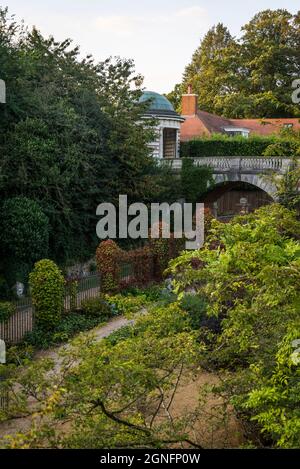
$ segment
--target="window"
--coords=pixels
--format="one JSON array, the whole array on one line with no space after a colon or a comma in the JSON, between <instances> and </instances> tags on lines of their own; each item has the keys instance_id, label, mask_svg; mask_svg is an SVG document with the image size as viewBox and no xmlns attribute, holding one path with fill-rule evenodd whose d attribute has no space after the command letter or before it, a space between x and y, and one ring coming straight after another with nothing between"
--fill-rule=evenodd
<instances>
[{"instance_id":1,"label":"window","mask_svg":"<svg viewBox=\"0 0 300 469\"><path fill-rule=\"evenodd\" d=\"M166 158L176 158L177 154L177 130L172 128L164 128L163 131L163 157Z\"/></svg>"},{"instance_id":2,"label":"window","mask_svg":"<svg viewBox=\"0 0 300 469\"><path fill-rule=\"evenodd\" d=\"M223 129L226 134L232 137L239 135L248 138L249 136L250 130L245 128L231 127L226 127Z\"/></svg>"}]
</instances>

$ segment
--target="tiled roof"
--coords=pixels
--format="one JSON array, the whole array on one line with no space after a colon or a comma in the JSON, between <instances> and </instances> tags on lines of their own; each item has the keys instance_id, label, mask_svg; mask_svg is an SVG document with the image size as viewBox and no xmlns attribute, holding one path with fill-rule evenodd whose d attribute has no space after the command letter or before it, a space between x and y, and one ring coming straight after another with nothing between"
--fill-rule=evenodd
<instances>
[{"instance_id":1,"label":"tiled roof","mask_svg":"<svg viewBox=\"0 0 300 469\"><path fill-rule=\"evenodd\" d=\"M300 125L299 118L277 118L271 119L265 118L267 119L231 119L232 125L244 127L249 129L251 133L262 135L268 135L276 133L279 133L282 128L283 128L285 124L293 124L293 130L300 130Z\"/></svg>"},{"instance_id":2,"label":"tiled roof","mask_svg":"<svg viewBox=\"0 0 300 469\"><path fill-rule=\"evenodd\" d=\"M181 126L181 140L184 141L203 135L209 136L213 133L224 133L224 128L229 126L249 129L250 133L261 135L270 135L275 133L279 133L281 128L283 128L284 124L293 124L293 129L300 130L300 120L297 118L248 119L228 119L203 111L198 110L196 115L192 116L184 116L186 120Z\"/></svg>"}]
</instances>

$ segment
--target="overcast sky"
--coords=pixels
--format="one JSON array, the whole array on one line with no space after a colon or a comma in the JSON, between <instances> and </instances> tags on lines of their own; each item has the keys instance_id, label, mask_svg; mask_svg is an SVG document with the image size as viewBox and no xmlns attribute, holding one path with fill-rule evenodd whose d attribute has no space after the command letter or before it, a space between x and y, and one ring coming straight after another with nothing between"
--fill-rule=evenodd
<instances>
[{"instance_id":1,"label":"overcast sky","mask_svg":"<svg viewBox=\"0 0 300 469\"><path fill-rule=\"evenodd\" d=\"M1 6L8 5L10 13L16 14L17 19L24 19L26 24L37 26L45 36L51 34L59 40L69 37L80 46L83 54L92 53L97 60L102 60L111 55L116 55L134 59L137 71L145 77L145 85L147 89L162 93L171 91L175 83L180 81L185 66L189 61L200 40L210 27L218 22L222 22L229 27L232 34L239 35L241 26L247 22L256 13L264 9L286 8L294 14L300 7L299 0L140 0L5 0Z\"/></svg>"}]
</instances>

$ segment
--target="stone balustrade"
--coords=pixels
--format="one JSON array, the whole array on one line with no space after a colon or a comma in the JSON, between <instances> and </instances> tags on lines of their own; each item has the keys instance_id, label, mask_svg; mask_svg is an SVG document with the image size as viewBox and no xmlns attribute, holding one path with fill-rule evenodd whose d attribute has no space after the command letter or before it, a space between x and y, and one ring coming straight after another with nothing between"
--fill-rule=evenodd
<instances>
[{"instance_id":1,"label":"stone balustrade","mask_svg":"<svg viewBox=\"0 0 300 469\"><path fill-rule=\"evenodd\" d=\"M273 171L281 174L285 173L291 163L290 158L278 157L219 157L204 157L194 158L194 164L197 166L201 166L205 165L213 168L214 173L232 172L243 173L261 173ZM180 170L182 166L182 159L172 159L167 160L174 170Z\"/></svg>"}]
</instances>

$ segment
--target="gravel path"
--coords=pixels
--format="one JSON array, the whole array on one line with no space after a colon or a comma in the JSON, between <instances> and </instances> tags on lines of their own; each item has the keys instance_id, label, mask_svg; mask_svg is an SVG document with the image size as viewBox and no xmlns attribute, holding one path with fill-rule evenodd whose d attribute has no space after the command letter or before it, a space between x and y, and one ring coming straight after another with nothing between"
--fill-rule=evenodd
<instances>
[{"instance_id":1,"label":"gravel path","mask_svg":"<svg viewBox=\"0 0 300 469\"><path fill-rule=\"evenodd\" d=\"M113 332L117 330L126 325L131 325L135 321L126 319L124 316L120 316L113 319L106 324L82 333L93 333L94 336L97 342L98 341L108 336ZM31 423L31 419L32 418L28 417L13 419L6 421L0 423L0 442L3 437L7 434L14 434L18 432L23 432L29 429ZM45 350L38 351L35 355L34 358L35 361L43 358L50 358L54 360L55 364L54 369L59 373L60 365L62 358L58 356L60 351L69 347L68 343L56 347ZM140 312L143 314L145 311Z\"/></svg>"},{"instance_id":2,"label":"gravel path","mask_svg":"<svg viewBox=\"0 0 300 469\"><path fill-rule=\"evenodd\" d=\"M92 333L97 341L109 336L112 332L116 331L125 325L129 325L134 323L134 321L126 319L124 316L119 316L109 321L107 324L106 324L82 333ZM34 359L45 358L51 358L58 361L58 354L60 350L68 348L68 344L64 344L62 345L44 350L38 351L35 355Z\"/></svg>"}]
</instances>

